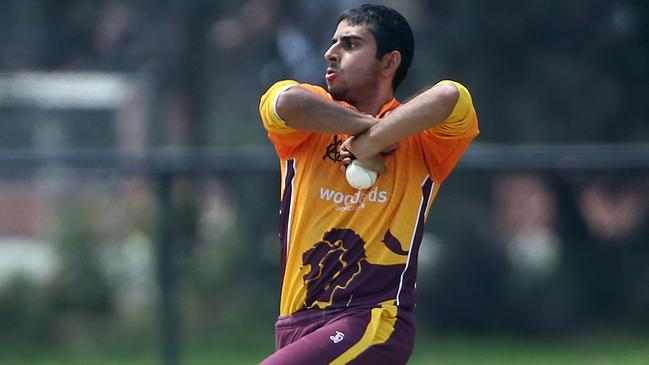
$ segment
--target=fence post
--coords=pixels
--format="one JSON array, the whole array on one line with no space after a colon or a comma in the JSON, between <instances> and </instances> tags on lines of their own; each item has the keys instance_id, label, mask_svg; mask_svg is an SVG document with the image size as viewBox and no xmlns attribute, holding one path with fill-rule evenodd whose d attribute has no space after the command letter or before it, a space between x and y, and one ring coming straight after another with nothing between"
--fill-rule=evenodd
<instances>
[{"instance_id":1,"label":"fence post","mask_svg":"<svg viewBox=\"0 0 649 365\"><path fill-rule=\"evenodd\" d=\"M178 303L178 257L176 235L172 221L173 207L171 192L171 188L173 180L171 172L160 172L153 175L157 190L158 212L158 243L157 268L160 293L160 325L161 337L160 341L161 351L161 360L163 365L180 365L180 333Z\"/></svg>"}]
</instances>

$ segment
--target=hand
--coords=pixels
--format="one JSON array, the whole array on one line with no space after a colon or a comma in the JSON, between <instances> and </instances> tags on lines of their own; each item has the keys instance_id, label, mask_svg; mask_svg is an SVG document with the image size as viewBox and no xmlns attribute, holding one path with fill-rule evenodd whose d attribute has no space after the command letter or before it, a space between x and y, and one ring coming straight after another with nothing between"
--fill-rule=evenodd
<instances>
[{"instance_id":1,"label":"hand","mask_svg":"<svg viewBox=\"0 0 649 365\"><path fill-rule=\"evenodd\" d=\"M381 156L377 154L372 157L368 159L359 160L364 167L368 169L376 172L379 176L387 172L387 168Z\"/></svg>"},{"instance_id":2,"label":"hand","mask_svg":"<svg viewBox=\"0 0 649 365\"><path fill-rule=\"evenodd\" d=\"M352 150L352 143L354 136L344 141L340 147L341 166L341 170L343 173L346 171L346 167L356 158ZM365 159L358 159L367 169L372 170L376 172L380 175L384 174L388 170L381 156L383 152L381 153ZM396 144L387 148L385 151L386 154L392 153L396 148Z\"/></svg>"},{"instance_id":3,"label":"hand","mask_svg":"<svg viewBox=\"0 0 649 365\"><path fill-rule=\"evenodd\" d=\"M345 172L346 166L348 166L356 158L350 149L351 140L354 138L352 137L346 140L340 145L339 150L340 161L342 165L342 171Z\"/></svg>"}]
</instances>

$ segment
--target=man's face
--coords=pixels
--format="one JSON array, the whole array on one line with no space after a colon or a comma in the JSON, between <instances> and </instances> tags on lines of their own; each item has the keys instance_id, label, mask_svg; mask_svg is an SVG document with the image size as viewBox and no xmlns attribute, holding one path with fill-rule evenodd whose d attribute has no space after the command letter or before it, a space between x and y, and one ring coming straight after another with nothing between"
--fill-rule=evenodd
<instances>
[{"instance_id":1,"label":"man's face","mask_svg":"<svg viewBox=\"0 0 649 365\"><path fill-rule=\"evenodd\" d=\"M377 90L377 85L379 81L380 67L380 61L376 59L377 48L375 38L365 25L351 25L345 21L341 21L338 26L332 38L331 45L324 55L329 64L325 77L329 91L335 99L349 102L353 104L359 100L368 97Z\"/></svg>"}]
</instances>

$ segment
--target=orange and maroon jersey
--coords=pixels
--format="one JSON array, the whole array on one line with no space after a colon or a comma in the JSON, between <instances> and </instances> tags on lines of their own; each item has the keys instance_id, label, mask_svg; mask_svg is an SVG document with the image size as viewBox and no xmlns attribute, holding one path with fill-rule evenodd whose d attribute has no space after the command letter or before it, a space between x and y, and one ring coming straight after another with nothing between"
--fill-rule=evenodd
<instances>
[{"instance_id":1,"label":"orange and maroon jersey","mask_svg":"<svg viewBox=\"0 0 649 365\"><path fill-rule=\"evenodd\" d=\"M475 136L479 133L476 114L468 90L460 84L452 81L460 91L460 96L450 116L437 126L400 141L395 152L384 157L387 172L379 177L373 187L358 191L349 185L340 169L338 147L349 135L320 133L298 130L288 127L276 112L276 101L281 92L299 83L289 80L275 83L261 98L260 107L261 118L281 162L281 194L280 227L282 278L280 305L280 316L312 308L329 309L354 306L372 306L386 304L409 308L414 307L417 256L428 211L442 181L447 177ZM322 87L306 84L299 85L327 99L333 99ZM392 99L380 111L376 119L400 105L396 99Z\"/></svg>"}]
</instances>

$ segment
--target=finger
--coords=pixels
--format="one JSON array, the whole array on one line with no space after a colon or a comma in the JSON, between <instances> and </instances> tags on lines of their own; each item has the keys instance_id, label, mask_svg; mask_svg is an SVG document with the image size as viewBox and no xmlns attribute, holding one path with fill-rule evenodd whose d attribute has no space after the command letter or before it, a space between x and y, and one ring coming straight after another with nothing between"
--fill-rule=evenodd
<instances>
[{"instance_id":1,"label":"finger","mask_svg":"<svg viewBox=\"0 0 649 365\"><path fill-rule=\"evenodd\" d=\"M349 147L345 146L341 146L339 150L340 153L345 154L353 155L352 151L347 148Z\"/></svg>"},{"instance_id":2,"label":"finger","mask_svg":"<svg viewBox=\"0 0 649 365\"><path fill-rule=\"evenodd\" d=\"M343 151L339 153L339 160L342 161L350 161L346 163L348 164L349 163L355 158L353 154L348 151Z\"/></svg>"},{"instance_id":3,"label":"finger","mask_svg":"<svg viewBox=\"0 0 649 365\"><path fill-rule=\"evenodd\" d=\"M351 142L353 138L354 137L350 137L341 144L339 149L341 150L339 151L348 151L350 154L351 152Z\"/></svg>"}]
</instances>

